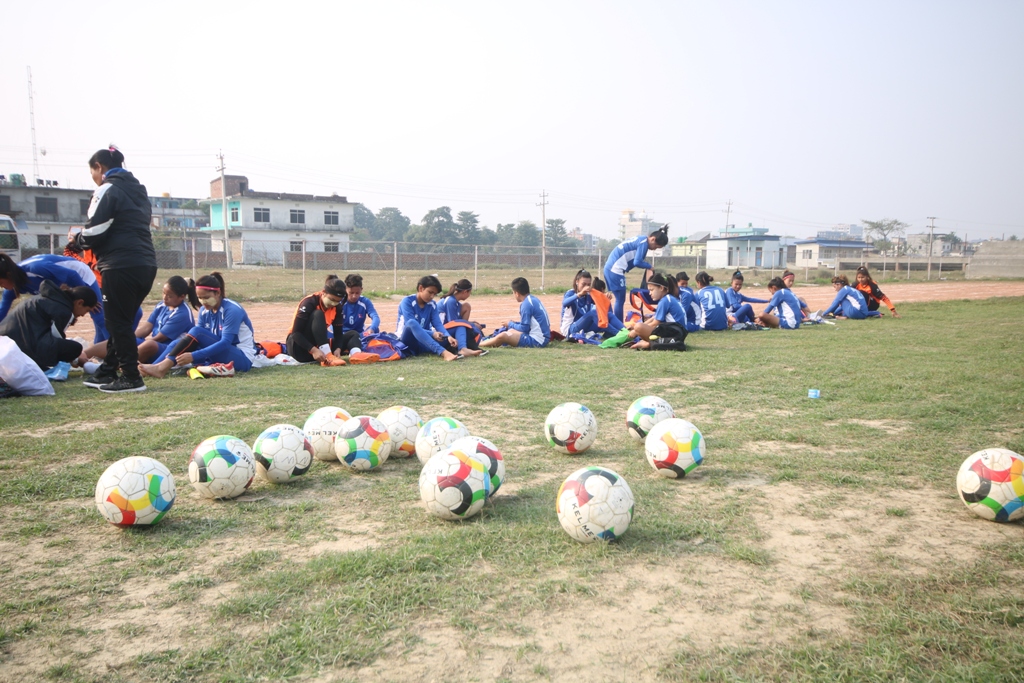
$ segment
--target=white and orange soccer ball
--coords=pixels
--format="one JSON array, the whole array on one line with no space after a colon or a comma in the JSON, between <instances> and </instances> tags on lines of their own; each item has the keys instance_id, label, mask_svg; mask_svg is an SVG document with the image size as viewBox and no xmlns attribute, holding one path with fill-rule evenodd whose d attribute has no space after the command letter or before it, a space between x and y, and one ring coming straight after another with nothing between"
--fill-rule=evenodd
<instances>
[{"instance_id":1,"label":"white and orange soccer ball","mask_svg":"<svg viewBox=\"0 0 1024 683\"><path fill-rule=\"evenodd\" d=\"M678 418L671 418L657 423L648 434L645 441L646 456L649 463L659 475L669 478L683 478L703 462L706 454L705 441L700 431L688 421Z\"/></svg>"},{"instance_id":2,"label":"white and orange soccer ball","mask_svg":"<svg viewBox=\"0 0 1024 683\"><path fill-rule=\"evenodd\" d=\"M616 540L626 531L632 520L634 509L634 496L627 482L612 469L593 466L583 468L570 475L561 485L556 498L556 513L563 529L575 540L585 543Z\"/></svg>"},{"instance_id":3,"label":"white and orange soccer ball","mask_svg":"<svg viewBox=\"0 0 1024 683\"><path fill-rule=\"evenodd\" d=\"M957 476L957 489L962 500L973 513L987 520L1001 522L1010 522L1024 518L1024 456L1004 448L990 448L975 453L968 457L961 466Z\"/></svg>"},{"instance_id":4,"label":"white and orange soccer ball","mask_svg":"<svg viewBox=\"0 0 1024 683\"><path fill-rule=\"evenodd\" d=\"M293 425L279 423L264 430L255 441L252 449L256 461L257 473L264 480L275 483L286 483L306 473L310 468L314 457L313 448L304 431Z\"/></svg>"},{"instance_id":5,"label":"white and orange soccer ball","mask_svg":"<svg viewBox=\"0 0 1024 683\"><path fill-rule=\"evenodd\" d=\"M467 436L457 440L451 445L451 449L460 451L469 455L483 464L490 481L490 489L487 497L494 495L505 481L505 464L502 454L495 444L487 439L476 436Z\"/></svg>"},{"instance_id":6,"label":"white and orange soccer ball","mask_svg":"<svg viewBox=\"0 0 1024 683\"><path fill-rule=\"evenodd\" d=\"M127 457L109 466L98 480L95 490L95 504L101 515L112 524L122 527L149 525L159 522L171 508L176 498L175 480L166 466L150 457Z\"/></svg>"},{"instance_id":7,"label":"white and orange soccer ball","mask_svg":"<svg viewBox=\"0 0 1024 683\"><path fill-rule=\"evenodd\" d=\"M419 479L419 487L421 498L430 514L446 520L458 520L470 518L480 512L490 492L490 478L482 462L469 454L454 448L448 448L430 457L422 469Z\"/></svg>"},{"instance_id":8,"label":"white and orange soccer ball","mask_svg":"<svg viewBox=\"0 0 1024 683\"><path fill-rule=\"evenodd\" d=\"M343 423L352 417L348 412L341 408L334 406L328 406L315 410L304 423L303 429L313 448L314 455L318 460L327 461L337 460L334 445L337 433Z\"/></svg>"},{"instance_id":9,"label":"white and orange soccer ball","mask_svg":"<svg viewBox=\"0 0 1024 683\"><path fill-rule=\"evenodd\" d=\"M392 444L391 457L409 458L416 453L416 439L424 423L415 409L406 406L397 405L388 408L381 412L377 417L387 428Z\"/></svg>"},{"instance_id":10,"label":"white and orange soccer ball","mask_svg":"<svg viewBox=\"0 0 1024 683\"><path fill-rule=\"evenodd\" d=\"M371 416L356 416L345 422L338 431L335 441L335 451L337 459L353 469L364 471L377 468L388 459L392 446L387 428L382 422Z\"/></svg>"}]
</instances>

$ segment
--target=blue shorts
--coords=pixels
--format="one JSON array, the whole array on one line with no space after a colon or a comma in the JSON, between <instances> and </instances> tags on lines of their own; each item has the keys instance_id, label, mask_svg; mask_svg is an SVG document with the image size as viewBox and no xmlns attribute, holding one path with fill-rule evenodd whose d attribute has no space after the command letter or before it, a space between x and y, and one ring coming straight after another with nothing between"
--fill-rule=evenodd
<instances>
[{"instance_id":1,"label":"blue shorts","mask_svg":"<svg viewBox=\"0 0 1024 683\"><path fill-rule=\"evenodd\" d=\"M605 270L604 274L606 281L607 289L614 292L618 291L623 293L626 289L626 279L624 275L615 274L609 270Z\"/></svg>"},{"instance_id":2,"label":"blue shorts","mask_svg":"<svg viewBox=\"0 0 1024 683\"><path fill-rule=\"evenodd\" d=\"M525 348L541 348L546 346L550 340L546 339L541 342L538 341L524 333L521 335L518 343L518 347Z\"/></svg>"}]
</instances>

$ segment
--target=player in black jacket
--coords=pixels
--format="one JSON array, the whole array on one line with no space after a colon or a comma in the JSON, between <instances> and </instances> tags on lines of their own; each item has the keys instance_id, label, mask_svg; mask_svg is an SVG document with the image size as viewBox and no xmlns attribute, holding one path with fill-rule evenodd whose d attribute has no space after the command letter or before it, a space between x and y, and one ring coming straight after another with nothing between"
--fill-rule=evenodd
<instances>
[{"instance_id":1,"label":"player in black jacket","mask_svg":"<svg viewBox=\"0 0 1024 683\"><path fill-rule=\"evenodd\" d=\"M87 286L63 289L50 280L45 280L41 283L39 296L32 297L16 308L0 324L0 335L10 337L25 354L34 360L41 369L46 370L61 362L70 362L79 357L83 349L80 343L66 339L66 329L75 319L88 313L97 303L96 292Z\"/></svg>"},{"instance_id":2,"label":"player in black jacket","mask_svg":"<svg viewBox=\"0 0 1024 683\"><path fill-rule=\"evenodd\" d=\"M83 383L97 388L106 393L135 392L147 389L138 370L138 353L133 325L135 313L150 291L157 272L157 262L150 229L151 207L145 187L123 168L124 155L112 146L94 154L89 161L91 175L98 187L93 196L88 211L88 219L81 233L75 236L70 246L74 249L91 249L96 258L96 265L102 276L103 309L109 337L107 355L95 375Z\"/></svg>"}]
</instances>

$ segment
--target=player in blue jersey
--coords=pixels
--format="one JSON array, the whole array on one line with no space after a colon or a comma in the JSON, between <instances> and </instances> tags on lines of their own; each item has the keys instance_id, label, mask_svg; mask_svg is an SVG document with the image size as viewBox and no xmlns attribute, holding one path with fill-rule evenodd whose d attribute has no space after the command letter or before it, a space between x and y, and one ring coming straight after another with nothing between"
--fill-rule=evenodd
<instances>
[{"instance_id":1,"label":"player in blue jersey","mask_svg":"<svg viewBox=\"0 0 1024 683\"><path fill-rule=\"evenodd\" d=\"M792 291L793 285L795 281L795 274L786 269L781 277L786 287ZM803 318L806 319L810 317L810 310L806 301L801 298L797 297L798 302L800 303L801 311Z\"/></svg>"},{"instance_id":2,"label":"player in blue jersey","mask_svg":"<svg viewBox=\"0 0 1024 683\"><path fill-rule=\"evenodd\" d=\"M768 300L749 297L741 293L744 281L744 275L738 270L733 273L730 287L725 290L725 296L727 308L727 315L731 324L753 322L756 317L750 303L768 303Z\"/></svg>"},{"instance_id":3,"label":"player in blue jersey","mask_svg":"<svg viewBox=\"0 0 1024 683\"><path fill-rule=\"evenodd\" d=\"M362 295L363 287L363 277L358 274L349 274L345 279L346 297L344 303L339 307L330 330L334 338L333 347L343 354L348 354L349 362L356 364L377 362L379 355L364 353L362 346L362 335L379 333L381 324L380 317L370 299ZM367 319L369 319L369 328L367 328ZM339 318L341 323L339 328Z\"/></svg>"},{"instance_id":4,"label":"player in blue jersey","mask_svg":"<svg viewBox=\"0 0 1024 683\"><path fill-rule=\"evenodd\" d=\"M514 278L511 284L515 300L520 303L520 322L508 321L507 330L481 342L481 347L495 347L504 345L534 348L547 346L550 340L550 325L547 313L539 299L531 294L529 283L524 277Z\"/></svg>"},{"instance_id":5,"label":"player in blue jersey","mask_svg":"<svg viewBox=\"0 0 1024 683\"><path fill-rule=\"evenodd\" d=\"M460 360L462 356L451 352L449 348L454 349L456 342L454 338L449 337L441 321L437 305L433 300L441 290L441 283L434 275L426 275L417 282L417 293L405 297L399 305L397 325L395 334L408 348L408 355L417 355L421 353L430 353L440 356L446 361Z\"/></svg>"},{"instance_id":6,"label":"player in blue jersey","mask_svg":"<svg viewBox=\"0 0 1024 683\"><path fill-rule=\"evenodd\" d=\"M768 283L767 288L772 295L772 297L764 311L757 319L758 324L773 328L792 329L798 329L803 318L800 303L796 296L790 291L781 277L774 277Z\"/></svg>"},{"instance_id":7,"label":"player in blue jersey","mask_svg":"<svg viewBox=\"0 0 1024 683\"><path fill-rule=\"evenodd\" d=\"M680 294L685 290L694 296L695 292L689 287L689 276L685 271L681 271L675 275L675 277Z\"/></svg>"},{"instance_id":8,"label":"player in blue jersey","mask_svg":"<svg viewBox=\"0 0 1024 683\"><path fill-rule=\"evenodd\" d=\"M196 324L174 343L169 345L155 363L139 365L140 372L147 376L162 378L175 366L195 365L199 372L208 376L232 376L236 371L245 372L250 369L257 354L253 326L246 312L240 305L226 297L225 284L221 273L215 272L199 278L196 284L197 299L202 303Z\"/></svg>"},{"instance_id":9,"label":"player in blue jersey","mask_svg":"<svg viewBox=\"0 0 1024 683\"><path fill-rule=\"evenodd\" d=\"M196 296L195 283L191 279L187 280L178 275L170 277L162 290L162 301L153 310L147 320L137 325L136 338L140 363L146 363L155 359L171 344L195 325L193 310L200 308L200 302Z\"/></svg>"},{"instance_id":10,"label":"player in blue jersey","mask_svg":"<svg viewBox=\"0 0 1024 683\"><path fill-rule=\"evenodd\" d=\"M49 280L58 286L65 285L72 288L79 286L88 286L97 294L98 300L102 302L101 289L94 272L84 263L76 259L60 255L44 254L31 257L19 263L15 263L9 256L0 253L0 286L3 290L0 300L0 322L6 317L14 300L22 294L35 295L39 293L42 280ZM101 304L97 304L90 312L94 327L94 344L104 341L108 336L102 311Z\"/></svg>"},{"instance_id":11,"label":"player in blue jersey","mask_svg":"<svg viewBox=\"0 0 1024 683\"><path fill-rule=\"evenodd\" d=\"M439 314L443 325L450 337L455 339L455 348L459 354L469 357L481 356L487 352L479 349L479 343L483 336L481 325L469 320L473 306L468 301L473 289L472 283L467 279L460 279L450 287L446 296L442 298L438 304Z\"/></svg>"},{"instance_id":12,"label":"player in blue jersey","mask_svg":"<svg viewBox=\"0 0 1024 683\"><path fill-rule=\"evenodd\" d=\"M653 266L645 261L649 249L655 249L663 247L668 243L667 231L670 226L666 225L647 236L641 236L622 242L610 253L603 270L604 277L608 288L615 297L615 313L620 320L624 320L624 308L626 297L626 273L634 268L643 268L649 273L653 273Z\"/></svg>"},{"instance_id":13,"label":"player in blue jersey","mask_svg":"<svg viewBox=\"0 0 1024 683\"><path fill-rule=\"evenodd\" d=\"M870 311L862 293L850 285L848 279L843 274L832 278L832 282L836 295L831 305L822 314L826 316L831 315L841 319L860 319L881 317L879 311Z\"/></svg>"},{"instance_id":14,"label":"player in blue jersey","mask_svg":"<svg viewBox=\"0 0 1024 683\"><path fill-rule=\"evenodd\" d=\"M640 338L634 345L634 349L647 349L651 347L650 338L654 336L667 339L684 339L687 334L685 327L686 314L677 296L678 286L674 278L656 272L648 280L648 287L652 299L658 304L651 322L636 323L628 335L630 339Z\"/></svg>"},{"instance_id":15,"label":"player in blue jersey","mask_svg":"<svg viewBox=\"0 0 1024 683\"><path fill-rule=\"evenodd\" d=\"M701 308L700 329L709 330L715 331L724 330L728 328L725 294L721 288L712 285L714 278L704 271L700 271L695 278L699 288L696 296Z\"/></svg>"},{"instance_id":16,"label":"player in blue jersey","mask_svg":"<svg viewBox=\"0 0 1024 683\"><path fill-rule=\"evenodd\" d=\"M611 300L607 296L605 283L599 278L593 278L588 297L592 300L593 304L588 311L570 324L568 337L581 342L589 341L595 343L612 338L618 338L617 335L624 330L624 324L616 317Z\"/></svg>"},{"instance_id":17,"label":"player in blue jersey","mask_svg":"<svg viewBox=\"0 0 1024 683\"><path fill-rule=\"evenodd\" d=\"M559 330L564 338L571 334L570 328L594 308L594 302L590 295L593 282L591 274L585 269L580 269L575 276L572 289L567 290L563 298Z\"/></svg>"}]
</instances>

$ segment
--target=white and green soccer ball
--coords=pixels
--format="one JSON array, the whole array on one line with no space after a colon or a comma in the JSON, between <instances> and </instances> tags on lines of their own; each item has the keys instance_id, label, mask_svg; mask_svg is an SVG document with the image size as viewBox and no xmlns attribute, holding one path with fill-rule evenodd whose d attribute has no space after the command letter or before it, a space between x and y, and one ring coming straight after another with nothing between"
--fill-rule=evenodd
<instances>
[{"instance_id":1,"label":"white and green soccer ball","mask_svg":"<svg viewBox=\"0 0 1024 683\"><path fill-rule=\"evenodd\" d=\"M346 421L337 432L335 443L336 458L353 469L363 471L375 469L387 460L391 452L392 446L388 430L382 422L371 416L356 416Z\"/></svg>"},{"instance_id":2,"label":"white and green soccer ball","mask_svg":"<svg viewBox=\"0 0 1024 683\"><path fill-rule=\"evenodd\" d=\"M628 435L635 439L644 439L653 427L661 421L675 417L672 406L666 401L656 396L643 396L632 403L627 411L626 424Z\"/></svg>"},{"instance_id":3,"label":"white and green soccer ball","mask_svg":"<svg viewBox=\"0 0 1024 683\"><path fill-rule=\"evenodd\" d=\"M264 430L255 441L252 449L256 462L257 473L262 479L274 483L286 483L308 472L314 458L313 448L304 431L293 425L279 423Z\"/></svg>"},{"instance_id":4,"label":"white and green soccer ball","mask_svg":"<svg viewBox=\"0 0 1024 683\"><path fill-rule=\"evenodd\" d=\"M448 417L437 417L426 422L418 432L415 443L415 449L417 457L421 463L425 463L434 455L448 447L458 439L470 435L468 428L461 421Z\"/></svg>"},{"instance_id":5,"label":"white and green soccer ball","mask_svg":"<svg viewBox=\"0 0 1024 683\"><path fill-rule=\"evenodd\" d=\"M210 499L225 499L234 498L245 492L252 482L256 474L255 458L249 446L239 438L228 435L218 435L205 440L196 447L189 463L189 481L202 497Z\"/></svg>"},{"instance_id":6,"label":"white and green soccer ball","mask_svg":"<svg viewBox=\"0 0 1024 683\"><path fill-rule=\"evenodd\" d=\"M491 491L490 478L484 465L480 460L459 449L447 448L429 458L422 468L419 480L419 487L421 498L430 514L445 520L459 520L469 518L479 513Z\"/></svg>"},{"instance_id":7,"label":"white and green soccer ball","mask_svg":"<svg viewBox=\"0 0 1024 683\"><path fill-rule=\"evenodd\" d=\"M336 436L343 423L352 417L348 412L341 408L334 406L326 406L315 411L309 416L304 424L303 429L313 448L314 455L318 460L327 461L337 460L334 445Z\"/></svg>"},{"instance_id":8,"label":"white and green soccer ball","mask_svg":"<svg viewBox=\"0 0 1024 683\"><path fill-rule=\"evenodd\" d=\"M611 469L593 466L583 468L570 475L562 484L556 497L556 513L563 529L574 539L584 543L615 540L626 531L633 517L634 505L634 495L624 479Z\"/></svg>"},{"instance_id":9,"label":"white and green soccer ball","mask_svg":"<svg viewBox=\"0 0 1024 683\"><path fill-rule=\"evenodd\" d=\"M176 498L175 480L166 466L155 459L139 456L125 458L109 466L98 480L95 490L95 503L99 512L108 522L121 527L151 525L159 522L172 506Z\"/></svg>"},{"instance_id":10,"label":"white and green soccer ball","mask_svg":"<svg viewBox=\"0 0 1024 683\"><path fill-rule=\"evenodd\" d=\"M701 464L706 456L706 448L705 441L699 429L688 421L678 418L670 418L655 425L645 439L645 454L650 465L661 476L669 478L683 478Z\"/></svg>"},{"instance_id":11,"label":"white and green soccer ball","mask_svg":"<svg viewBox=\"0 0 1024 683\"><path fill-rule=\"evenodd\" d=\"M388 408L381 412L376 418L386 426L392 444L391 457L409 458L416 453L416 439L424 423L415 409L405 406L397 405Z\"/></svg>"},{"instance_id":12,"label":"white and green soccer ball","mask_svg":"<svg viewBox=\"0 0 1024 683\"><path fill-rule=\"evenodd\" d=\"M490 480L490 489L487 497L494 495L505 481L506 468L502 454L496 445L487 439L476 436L469 436L458 439L451 445L451 449L460 451L481 462Z\"/></svg>"},{"instance_id":13,"label":"white and green soccer ball","mask_svg":"<svg viewBox=\"0 0 1024 683\"><path fill-rule=\"evenodd\" d=\"M593 444L598 434L598 427L596 417L587 407L579 403L569 402L556 406L548 415L545 422L545 436L550 444L565 453L574 454L583 452Z\"/></svg>"},{"instance_id":14,"label":"white and green soccer ball","mask_svg":"<svg viewBox=\"0 0 1024 683\"><path fill-rule=\"evenodd\" d=\"M975 514L987 520L999 522L1011 522L1024 518L1024 456L1004 448L990 448L972 454L963 463L957 475L957 490L965 505Z\"/></svg>"}]
</instances>

